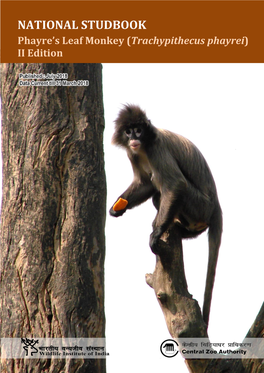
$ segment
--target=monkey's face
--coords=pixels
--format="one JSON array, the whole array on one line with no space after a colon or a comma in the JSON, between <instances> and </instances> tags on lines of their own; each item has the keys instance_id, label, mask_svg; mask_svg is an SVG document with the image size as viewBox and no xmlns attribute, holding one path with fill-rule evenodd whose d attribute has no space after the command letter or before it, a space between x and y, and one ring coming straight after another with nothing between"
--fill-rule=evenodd
<instances>
[{"instance_id":1,"label":"monkey's face","mask_svg":"<svg viewBox=\"0 0 264 373\"><path fill-rule=\"evenodd\" d=\"M130 127L125 130L125 134L127 138L128 142L128 145L132 151L132 152L136 153L140 150L142 145L143 129L139 126L137 127Z\"/></svg>"}]
</instances>

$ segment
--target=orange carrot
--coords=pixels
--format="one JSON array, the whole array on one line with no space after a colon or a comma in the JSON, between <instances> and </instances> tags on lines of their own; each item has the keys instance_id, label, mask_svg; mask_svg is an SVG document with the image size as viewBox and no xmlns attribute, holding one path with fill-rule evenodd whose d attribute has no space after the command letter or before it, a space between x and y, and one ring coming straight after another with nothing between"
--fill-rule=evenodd
<instances>
[{"instance_id":1,"label":"orange carrot","mask_svg":"<svg viewBox=\"0 0 264 373\"><path fill-rule=\"evenodd\" d=\"M128 202L127 200L120 198L119 199L114 205L113 208L114 211L119 211L125 209L126 205L127 207Z\"/></svg>"}]
</instances>

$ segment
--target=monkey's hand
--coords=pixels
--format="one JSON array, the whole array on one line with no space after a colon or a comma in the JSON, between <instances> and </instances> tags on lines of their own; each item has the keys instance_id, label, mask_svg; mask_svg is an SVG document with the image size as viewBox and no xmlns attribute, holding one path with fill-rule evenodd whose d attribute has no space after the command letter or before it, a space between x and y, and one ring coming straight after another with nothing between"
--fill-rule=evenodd
<instances>
[{"instance_id":1,"label":"monkey's hand","mask_svg":"<svg viewBox=\"0 0 264 373\"><path fill-rule=\"evenodd\" d=\"M110 212L110 215L116 217L122 216L126 210L126 207L128 203L128 201L122 198L119 198L117 202L113 205L109 212Z\"/></svg>"},{"instance_id":2,"label":"monkey's hand","mask_svg":"<svg viewBox=\"0 0 264 373\"><path fill-rule=\"evenodd\" d=\"M117 211L114 210L112 206L111 209L109 211L110 215L114 217L118 217L123 215L125 213L126 209Z\"/></svg>"},{"instance_id":3,"label":"monkey's hand","mask_svg":"<svg viewBox=\"0 0 264 373\"><path fill-rule=\"evenodd\" d=\"M149 244L151 249L154 254L158 255L159 253L159 240L162 234L162 232L160 228L155 228L152 233L151 232Z\"/></svg>"}]
</instances>

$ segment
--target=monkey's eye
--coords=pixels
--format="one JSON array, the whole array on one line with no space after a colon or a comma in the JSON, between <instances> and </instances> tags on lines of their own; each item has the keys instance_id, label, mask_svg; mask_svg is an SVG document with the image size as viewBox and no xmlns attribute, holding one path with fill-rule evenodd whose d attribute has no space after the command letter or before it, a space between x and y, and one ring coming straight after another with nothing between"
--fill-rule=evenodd
<instances>
[{"instance_id":1,"label":"monkey's eye","mask_svg":"<svg viewBox=\"0 0 264 373\"><path fill-rule=\"evenodd\" d=\"M129 129L125 130L125 134L128 135L126 136L130 138L132 135L132 129Z\"/></svg>"},{"instance_id":2,"label":"monkey's eye","mask_svg":"<svg viewBox=\"0 0 264 373\"><path fill-rule=\"evenodd\" d=\"M142 133L142 129L140 128L134 128L134 132L136 136L136 137L140 137Z\"/></svg>"}]
</instances>

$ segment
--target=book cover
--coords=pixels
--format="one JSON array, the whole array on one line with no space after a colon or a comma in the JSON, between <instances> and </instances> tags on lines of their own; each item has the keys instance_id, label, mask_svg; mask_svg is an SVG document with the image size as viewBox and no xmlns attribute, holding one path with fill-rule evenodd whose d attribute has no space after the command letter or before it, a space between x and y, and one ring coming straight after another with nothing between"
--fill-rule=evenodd
<instances>
[{"instance_id":1,"label":"book cover","mask_svg":"<svg viewBox=\"0 0 264 373\"><path fill-rule=\"evenodd\" d=\"M184 360L203 362L205 371L208 361L220 356L212 356L212 349L228 360L245 361L247 348L241 345L246 337L260 339L263 334L263 312L259 314L259 321L248 334L262 306L263 271L262 212L264 206L262 166L263 157L262 134L264 122L263 105L264 70L263 37L263 1L23 1L1 0L2 159L0 172L2 177L1 270L2 315L1 320L2 372L21 372L31 366L32 372L106 372L111 373L145 371L186 372L200 368ZM124 105L138 105L156 128L169 130L191 141L202 153L212 172L223 214L223 232L216 271L208 330L204 336L185 322L190 310L166 305L146 282L146 274L153 274L157 258L148 245L156 212L151 199L128 211L116 220L107 212L133 180L133 171L125 150L110 143L115 130L115 121ZM208 261L208 233L191 240L183 240L183 264L189 294L202 310ZM187 339L179 348L177 336L171 334L172 327ZM256 346L255 357L263 360L263 343ZM192 177L183 172L183 165L176 164L195 189ZM204 347L197 347L202 335ZM16 355L12 345L19 350L22 355ZM187 166L196 169L200 164ZM42 236L38 227L43 224Z\"/></svg>"}]
</instances>

